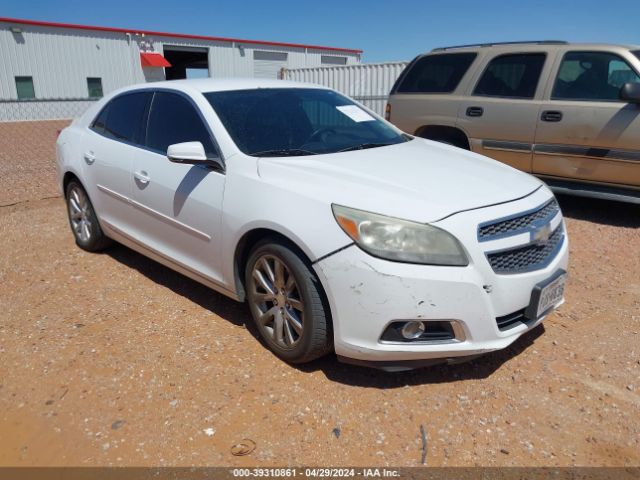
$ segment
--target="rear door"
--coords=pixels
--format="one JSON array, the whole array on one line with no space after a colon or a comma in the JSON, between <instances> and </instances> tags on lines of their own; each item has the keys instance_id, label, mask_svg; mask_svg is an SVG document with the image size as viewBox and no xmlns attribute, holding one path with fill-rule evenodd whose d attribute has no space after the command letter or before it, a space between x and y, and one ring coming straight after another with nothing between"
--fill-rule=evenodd
<instances>
[{"instance_id":1,"label":"rear door","mask_svg":"<svg viewBox=\"0 0 640 480\"><path fill-rule=\"evenodd\" d=\"M634 58L628 52L628 57L610 51L585 51L573 50L565 53L559 62L549 96L543 103L537 129L533 165L534 174L606 183L640 186L640 107L619 100L620 88L627 82L640 82L639 72L632 64Z\"/></svg>"},{"instance_id":2,"label":"rear door","mask_svg":"<svg viewBox=\"0 0 640 480\"><path fill-rule=\"evenodd\" d=\"M394 86L389 99L390 110L390 119L397 127L410 134L419 134L423 126L455 126L459 103L461 99L458 92L464 88L466 75L477 56L476 52L447 53L433 53L418 58L411 63L402 74Z\"/></svg>"},{"instance_id":3,"label":"rear door","mask_svg":"<svg viewBox=\"0 0 640 480\"><path fill-rule=\"evenodd\" d=\"M151 97L150 92L133 92L120 95L111 100L101 111L88 129L83 141L83 175L85 186L96 209L100 221L125 231L131 225L131 212L128 204L132 187L131 172L133 157L142 142L142 131L144 114Z\"/></svg>"},{"instance_id":4,"label":"rear door","mask_svg":"<svg viewBox=\"0 0 640 480\"><path fill-rule=\"evenodd\" d=\"M537 120L544 84L540 79L545 78L549 68L549 52L495 53L487 58L486 66L476 78L470 90L461 105L458 114L458 125L469 137L471 149L476 152L496 159L526 172L531 172L532 150Z\"/></svg>"},{"instance_id":5,"label":"rear door","mask_svg":"<svg viewBox=\"0 0 640 480\"><path fill-rule=\"evenodd\" d=\"M219 157L212 135L198 107L190 97L179 92L155 91L150 105L146 130L145 148L137 151L133 160L132 206L135 217L135 223L131 230L134 237L156 253L170 259L184 268L204 276L208 280L220 283L221 212L225 181L225 173L206 166L196 166L170 162L166 156L168 145L191 141L201 141L209 157Z\"/></svg>"}]
</instances>

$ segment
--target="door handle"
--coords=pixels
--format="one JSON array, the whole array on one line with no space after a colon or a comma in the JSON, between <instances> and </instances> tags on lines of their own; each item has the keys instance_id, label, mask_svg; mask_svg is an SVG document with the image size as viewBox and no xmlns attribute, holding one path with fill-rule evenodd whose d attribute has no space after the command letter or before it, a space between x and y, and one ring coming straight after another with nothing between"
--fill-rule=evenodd
<instances>
[{"instance_id":1,"label":"door handle","mask_svg":"<svg viewBox=\"0 0 640 480\"><path fill-rule=\"evenodd\" d=\"M144 185L148 184L150 180L150 178L147 173L148 172L142 171L136 171L135 173L134 171L134 176L137 181Z\"/></svg>"},{"instance_id":2,"label":"door handle","mask_svg":"<svg viewBox=\"0 0 640 480\"><path fill-rule=\"evenodd\" d=\"M543 111L541 115L541 119L542 121L551 122L559 122L563 119L563 115L561 111Z\"/></svg>"},{"instance_id":3,"label":"door handle","mask_svg":"<svg viewBox=\"0 0 640 480\"><path fill-rule=\"evenodd\" d=\"M466 111L466 115L470 117L481 117L483 114L483 108L481 107L473 106L469 106Z\"/></svg>"},{"instance_id":4,"label":"door handle","mask_svg":"<svg viewBox=\"0 0 640 480\"><path fill-rule=\"evenodd\" d=\"M85 152L83 156L84 159L87 164L90 165L94 163L96 159L95 155L91 152Z\"/></svg>"}]
</instances>

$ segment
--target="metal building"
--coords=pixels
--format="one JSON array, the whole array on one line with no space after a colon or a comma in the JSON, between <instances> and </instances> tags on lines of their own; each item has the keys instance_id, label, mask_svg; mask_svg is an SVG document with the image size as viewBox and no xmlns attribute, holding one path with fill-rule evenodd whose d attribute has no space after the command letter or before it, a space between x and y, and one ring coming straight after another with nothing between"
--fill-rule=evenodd
<instances>
[{"instance_id":1,"label":"metal building","mask_svg":"<svg viewBox=\"0 0 640 480\"><path fill-rule=\"evenodd\" d=\"M72 118L80 114L94 101L110 91L127 85L148 81L208 76L215 78L228 77L257 77L278 78L283 68L290 69L335 65L352 65L360 62L362 50L268 41L250 40L105 27L66 24L0 17L0 121L34 120Z\"/></svg>"}]
</instances>

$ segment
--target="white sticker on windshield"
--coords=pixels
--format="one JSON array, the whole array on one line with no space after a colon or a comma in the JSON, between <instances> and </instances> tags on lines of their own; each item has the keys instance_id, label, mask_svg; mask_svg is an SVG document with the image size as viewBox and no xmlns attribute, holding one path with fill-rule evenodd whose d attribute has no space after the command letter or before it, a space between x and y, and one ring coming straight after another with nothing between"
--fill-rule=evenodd
<instances>
[{"instance_id":1,"label":"white sticker on windshield","mask_svg":"<svg viewBox=\"0 0 640 480\"><path fill-rule=\"evenodd\" d=\"M356 105L345 105L343 106L337 106L336 109L356 122L374 121L376 119Z\"/></svg>"}]
</instances>

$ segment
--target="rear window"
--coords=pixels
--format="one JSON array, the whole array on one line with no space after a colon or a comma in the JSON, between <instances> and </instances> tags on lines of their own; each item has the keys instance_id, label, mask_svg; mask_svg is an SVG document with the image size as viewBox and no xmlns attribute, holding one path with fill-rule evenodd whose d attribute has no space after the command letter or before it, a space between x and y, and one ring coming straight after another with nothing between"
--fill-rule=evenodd
<instances>
[{"instance_id":1,"label":"rear window","mask_svg":"<svg viewBox=\"0 0 640 480\"><path fill-rule=\"evenodd\" d=\"M120 140L135 144L141 144L141 136L146 107L151 95L148 91L139 93L127 94L114 98L101 113L94 123L93 128L108 137L113 139Z\"/></svg>"},{"instance_id":2,"label":"rear window","mask_svg":"<svg viewBox=\"0 0 640 480\"><path fill-rule=\"evenodd\" d=\"M456 54L446 54L428 55L418 59L410 68L402 80L396 91L399 93L451 93L456 89L462 78L476 57L477 53L458 53Z\"/></svg>"},{"instance_id":3,"label":"rear window","mask_svg":"<svg viewBox=\"0 0 640 480\"><path fill-rule=\"evenodd\" d=\"M474 89L473 95L505 97L530 99L534 97L546 55L542 52L532 54L511 54L498 56L491 61Z\"/></svg>"},{"instance_id":4,"label":"rear window","mask_svg":"<svg viewBox=\"0 0 640 480\"><path fill-rule=\"evenodd\" d=\"M109 105L103 108L97 117L96 117L91 126L92 129L97 132L103 134L105 129L107 117L108 117Z\"/></svg>"},{"instance_id":5,"label":"rear window","mask_svg":"<svg viewBox=\"0 0 640 480\"><path fill-rule=\"evenodd\" d=\"M638 50L636 51L631 52L639 59L640 59L640 50Z\"/></svg>"}]
</instances>

